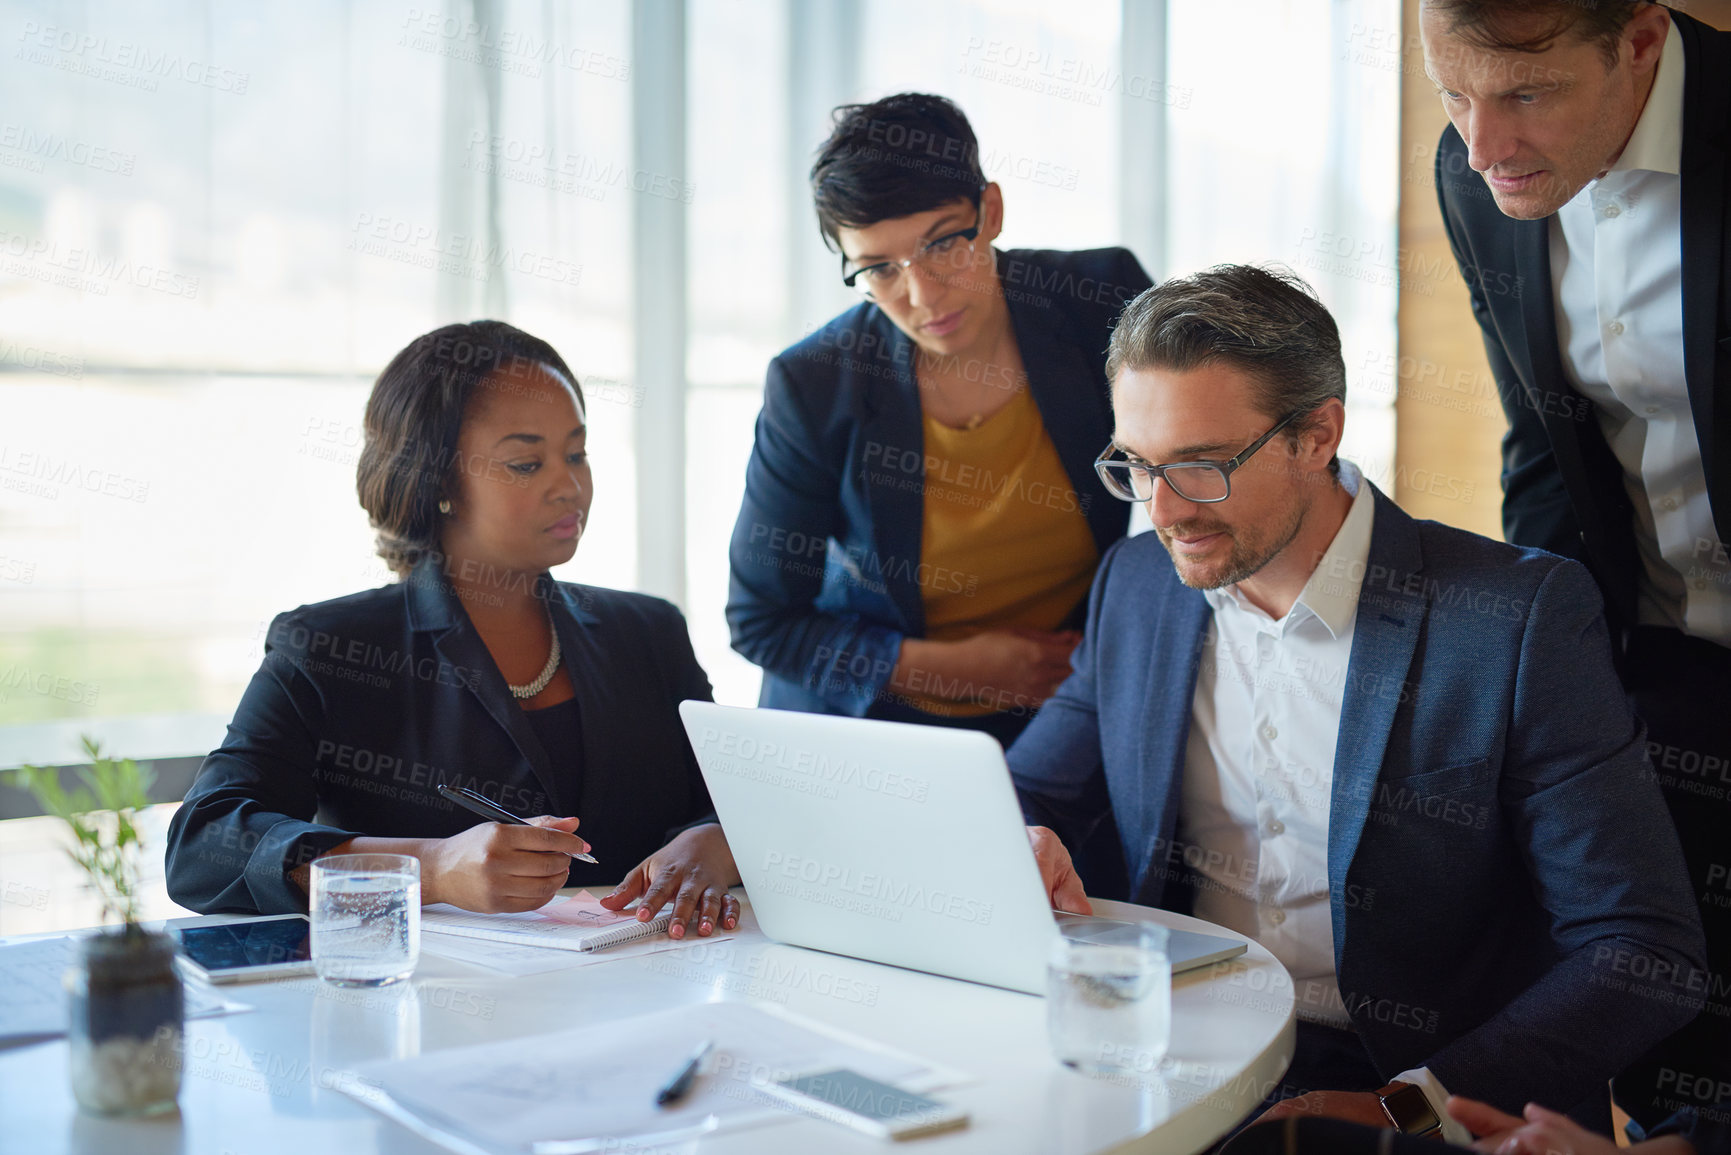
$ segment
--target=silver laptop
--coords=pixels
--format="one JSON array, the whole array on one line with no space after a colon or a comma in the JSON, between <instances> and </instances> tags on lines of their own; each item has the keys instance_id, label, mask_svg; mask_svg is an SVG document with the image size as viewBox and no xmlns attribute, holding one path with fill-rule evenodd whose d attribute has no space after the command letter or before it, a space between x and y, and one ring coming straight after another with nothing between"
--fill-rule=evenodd
<instances>
[{"instance_id":1,"label":"silver laptop","mask_svg":"<svg viewBox=\"0 0 1731 1155\"><path fill-rule=\"evenodd\" d=\"M766 935L781 942L1035 994L1043 993L1049 945L1062 933L1078 938L1110 934L1119 921L1053 914L1039 874L1001 747L989 735L965 730L685 701L679 710L760 926ZM1230 958L1247 949L1240 940L1173 930L1169 946L1175 973Z\"/></svg>"}]
</instances>

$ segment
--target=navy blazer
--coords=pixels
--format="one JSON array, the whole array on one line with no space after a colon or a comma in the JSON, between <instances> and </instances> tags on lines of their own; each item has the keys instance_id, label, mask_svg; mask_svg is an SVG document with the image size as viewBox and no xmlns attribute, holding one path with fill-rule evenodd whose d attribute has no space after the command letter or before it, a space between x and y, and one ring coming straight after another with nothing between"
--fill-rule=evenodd
<instances>
[{"instance_id":1,"label":"navy blazer","mask_svg":"<svg viewBox=\"0 0 1731 1155\"><path fill-rule=\"evenodd\" d=\"M1620 466L1601 431L1592 402L1573 388L1565 374L1557 333L1549 255L1550 218L1516 221L1499 211L1481 175L1468 167L1466 146L1452 125L1444 130L1436 156L1436 180L1445 228L1467 285L1509 427L1503 443L1503 520L1506 540L1577 558L1590 568L1604 593L1615 638L1634 623L1638 560L1632 508ZM1685 61L1680 218L1685 379L1719 540L1731 543L1731 414L1719 410L1731 404L1731 36L1673 10Z\"/></svg>"},{"instance_id":2,"label":"navy blazer","mask_svg":"<svg viewBox=\"0 0 1731 1155\"><path fill-rule=\"evenodd\" d=\"M1598 593L1579 564L1408 516L1375 491L1373 534L1356 617L1333 771L1327 855L1336 969L1347 1011L1382 1076L1427 1066L1449 1090L1516 1111L1529 1099L1565 1109L1603 1092L1609 1077L1695 1014L1705 947L1679 844L1645 755L1643 738L1613 673ZM1030 824L1083 826L1100 818L1086 803L1103 777L1139 903L1188 911L1192 890L1177 822L1194 691L1212 612L1202 593L1183 586L1156 534L1121 542L1098 568L1075 669L1008 754Z\"/></svg>"},{"instance_id":3,"label":"navy blazer","mask_svg":"<svg viewBox=\"0 0 1731 1155\"><path fill-rule=\"evenodd\" d=\"M263 663L243 696L222 746L206 758L169 828L167 886L174 901L204 913L305 911L308 896L286 878L289 871L354 836L449 837L484 821L435 792L440 782L474 789L521 815L575 815L601 866L573 862L571 885L611 884L661 846L676 829L712 815L711 803L676 710L684 699L711 700L711 686L695 658L680 611L660 598L541 579L581 715L582 751L544 750L453 590L428 558L400 583L280 614L270 626Z\"/></svg>"},{"instance_id":4,"label":"navy blazer","mask_svg":"<svg viewBox=\"0 0 1731 1155\"><path fill-rule=\"evenodd\" d=\"M903 636L923 637L925 626L919 580L923 518L924 437L912 342L874 304L862 302L771 361L740 512L730 546L731 580L726 611L734 649L764 670L761 706L862 717L888 683ZM998 267L1028 385L1073 488L1059 498L1083 510L1101 554L1127 532L1129 507L1101 493L1092 463L1112 435L1113 423L1104 366L1110 331L1125 303L1152 283L1130 252L1116 248L1077 252L1013 250L998 253Z\"/></svg>"}]
</instances>

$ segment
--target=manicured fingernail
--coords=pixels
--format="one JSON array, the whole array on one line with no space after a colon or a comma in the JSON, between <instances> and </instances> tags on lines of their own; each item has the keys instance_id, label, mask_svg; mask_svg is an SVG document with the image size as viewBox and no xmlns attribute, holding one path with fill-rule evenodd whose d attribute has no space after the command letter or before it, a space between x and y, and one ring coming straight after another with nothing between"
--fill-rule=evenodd
<instances>
[{"instance_id":1,"label":"manicured fingernail","mask_svg":"<svg viewBox=\"0 0 1731 1155\"><path fill-rule=\"evenodd\" d=\"M734 929L738 921L736 919L730 916L725 921L725 925L727 929Z\"/></svg>"},{"instance_id":2,"label":"manicured fingernail","mask_svg":"<svg viewBox=\"0 0 1731 1155\"><path fill-rule=\"evenodd\" d=\"M675 923L670 927L669 932L670 937L675 938L683 938L685 931L684 925Z\"/></svg>"},{"instance_id":3,"label":"manicured fingernail","mask_svg":"<svg viewBox=\"0 0 1731 1155\"><path fill-rule=\"evenodd\" d=\"M713 931L714 925L712 921L708 919L703 919L700 925L700 934L707 935Z\"/></svg>"}]
</instances>

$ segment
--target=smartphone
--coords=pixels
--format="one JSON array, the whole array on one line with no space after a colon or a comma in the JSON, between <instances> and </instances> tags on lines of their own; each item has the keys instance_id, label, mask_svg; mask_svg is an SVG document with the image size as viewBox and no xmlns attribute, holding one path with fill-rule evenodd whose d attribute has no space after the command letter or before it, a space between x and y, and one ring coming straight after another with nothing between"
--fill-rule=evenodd
<instances>
[{"instance_id":1,"label":"smartphone","mask_svg":"<svg viewBox=\"0 0 1731 1155\"><path fill-rule=\"evenodd\" d=\"M240 920L216 925L179 927L180 964L195 976L213 983L231 983L312 974L313 968L310 952L310 923L306 915L292 914Z\"/></svg>"},{"instance_id":2,"label":"smartphone","mask_svg":"<svg viewBox=\"0 0 1731 1155\"><path fill-rule=\"evenodd\" d=\"M835 1069L758 1085L765 1092L804 1111L882 1139L908 1139L965 1126L969 1117L965 1111L931 1098L894 1087L846 1069Z\"/></svg>"}]
</instances>

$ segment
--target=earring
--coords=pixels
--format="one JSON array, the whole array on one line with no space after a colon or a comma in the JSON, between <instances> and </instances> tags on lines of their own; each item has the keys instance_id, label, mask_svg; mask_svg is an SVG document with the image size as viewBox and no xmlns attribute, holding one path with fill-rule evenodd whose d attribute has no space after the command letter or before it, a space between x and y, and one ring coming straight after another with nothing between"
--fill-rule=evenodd
<instances>
[{"instance_id":1,"label":"earring","mask_svg":"<svg viewBox=\"0 0 1731 1155\"><path fill-rule=\"evenodd\" d=\"M448 499L441 499L438 503L438 509L441 514L449 516L451 512L451 505Z\"/></svg>"}]
</instances>

